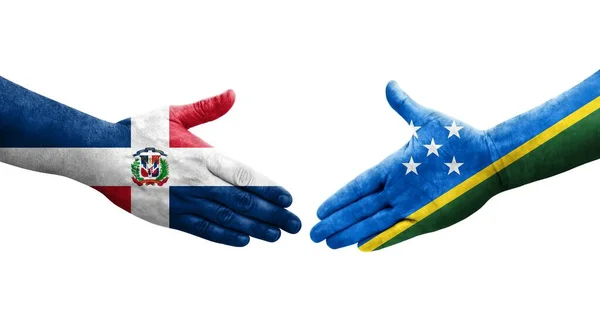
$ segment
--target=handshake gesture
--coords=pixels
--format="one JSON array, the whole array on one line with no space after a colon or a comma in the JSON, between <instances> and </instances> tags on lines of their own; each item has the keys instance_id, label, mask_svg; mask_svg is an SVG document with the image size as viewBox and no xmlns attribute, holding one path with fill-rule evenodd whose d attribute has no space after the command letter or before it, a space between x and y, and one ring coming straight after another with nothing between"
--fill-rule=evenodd
<instances>
[{"instance_id":1,"label":"handshake gesture","mask_svg":"<svg viewBox=\"0 0 600 326\"><path fill-rule=\"evenodd\" d=\"M291 194L257 171L223 154L190 132L189 128L217 119L230 110L235 98L233 91L188 105L176 105L115 123L103 121L31 92L0 77L0 161L31 170L65 176L95 188L117 205L134 215L156 224L176 229L219 243L235 246L246 246L252 237L271 242L278 241L282 231L297 233L301 227L300 219L287 209L293 203ZM390 105L409 125L412 133L408 142L380 163L357 177L324 202L317 210L319 221L309 233L314 242L326 241L328 246L335 249L357 243L362 251L382 249L419 235L445 228L473 214L493 196L507 190L560 173L600 157L600 71L557 98L488 130L479 130L462 121L418 104L391 81L386 88L386 96ZM90 174L85 168L87 162L102 160L100 171Z\"/></svg>"}]
</instances>

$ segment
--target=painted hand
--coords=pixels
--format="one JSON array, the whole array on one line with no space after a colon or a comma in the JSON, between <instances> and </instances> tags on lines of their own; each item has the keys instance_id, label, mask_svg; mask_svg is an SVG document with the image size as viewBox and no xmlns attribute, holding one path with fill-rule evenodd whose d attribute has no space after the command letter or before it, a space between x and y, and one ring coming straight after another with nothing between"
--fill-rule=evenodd
<instances>
[{"instance_id":1,"label":"painted hand","mask_svg":"<svg viewBox=\"0 0 600 326\"><path fill-rule=\"evenodd\" d=\"M280 229L290 233L297 233L301 227L301 223L297 216L285 209L292 204L292 197L289 192L255 170L224 155L188 131L189 128L217 119L228 111L233 104L235 96L232 90L218 96L189 105L169 107L169 149L171 153L168 158L171 173L169 203L161 205L169 207L170 227L202 237L206 239L234 246L245 246L251 237L271 242L277 241L280 236ZM154 191L154 187L138 187L137 191L141 190ZM133 118L132 128L137 128Z\"/></svg>"},{"instance_id":2,"label":"painted hand","mask_svg":"<svg viewBox=\"0 0 600 326\"><path fill-rule=\"evenodd\" d=\"M111 123L97 119L26 90L0 78L0 117L0 161L32 170L66 176L97 189L118 206L139 217L156 224L176 229L219 243L235 246L245 246L251 237L273 242L280 238L281 230L296 234L301 228L301 221L286 209L293 202L290 193L253 169L224 155L187 130L192 127L217 119L230 110L235 100L234 91L228 91L218 96L187 105L169 107L116 123Z\"/></svg>"},{"instance_id":3,"label":"painted hand","mask_svg":"<svg viewBox=\"0 0 600 326\"><path fill-rule=\"evenodd\" d=\"M489 198L502 189L499 179L493 178L485 190L451 202L462 190L458 185L492 162L490 151L491 143L487 134L460 121L419 105L404 93L395 82L390 82L386 89L387 100L393 109L409 123L412 133L411 141L376 166L364 172L324 202L316 213L321 220L311 231L311 239L317 243L326 239L328 246L334 249L358 243L361 250L368 251L383 248L421 234L447 227L469 216L483 205Z\"/></svg>"}]
</instances>

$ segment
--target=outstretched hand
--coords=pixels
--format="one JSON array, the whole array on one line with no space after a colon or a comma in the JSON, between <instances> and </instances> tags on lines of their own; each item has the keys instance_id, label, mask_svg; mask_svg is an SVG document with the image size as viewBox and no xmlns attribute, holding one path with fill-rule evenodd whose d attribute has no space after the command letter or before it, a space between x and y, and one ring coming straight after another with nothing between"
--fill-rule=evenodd
<instances>
[{"instance_id":1,"label":"outstretched hand","mask_svg":"<svg viewBox=\"0 0 600 326\"><path fill-rule=\"evenodd\" d=\"M214 149L205 148L194 155L184 155L180 158L173 157L169 160L180 160L179 164L184 168L178 182L184 186L171 186L170 228L175 228L217 242L235 246L243 246L249 242L249 236L271 242L278 241L281 229L290 233L297 233L301 227L301 222L295 215L285 209L291 205L292 197L289 192L255 170L220 153ZM235 96L232 90L218 96L189 105L170 107L170 148L206 147L211 146L188 131L189 128L217 119L228 111L233 104Z\"/></svg>"},{"instance_id":2,"label":"outstretched hand","mask_svg":"<svg viewBox=\"0 0 600 326\"><path fill-rule=\"evenodd\" d=\"M279 240L282 230L296 234L301 228L300 219L286 209L293 201L289 192L255 170L223 154L192 133L188 129L217 119L229 111L235 100L235 93L230 90L220 95L191 104L168 107L116 123L103 121L36 94L0 78L0 112L3 116L0 140L0 161L35 171L63 175L95 188L117 205L134 215L153 223L179 230L219 243L235 246L245 246L252 237L271 242Z\"/></svg>"},{"instance_id":3,"label":"outstretched hand","mask_svg":"<svg viewBox=\"0 0 600 326\"><path fill-rule=\"evenodd\" d=\"M376 166L364 172L324 202L316 213L321 221L311 229L311 239L316 242L326 241L328 246L335 249L358 243L361 250L368 251L382 248L421 234L434 231L451 225L467 217L480 207L493 195L493 191L482 196L478 203L462 207L446 205L449 197L438 199L467 178L491 163L490 146L486 133L470 126L458 120L419 105L400 89L395 82L390 82L386 89L386 97L391 107L410 124L412 135L410 141Z\"/></svg>"}]
</instances>

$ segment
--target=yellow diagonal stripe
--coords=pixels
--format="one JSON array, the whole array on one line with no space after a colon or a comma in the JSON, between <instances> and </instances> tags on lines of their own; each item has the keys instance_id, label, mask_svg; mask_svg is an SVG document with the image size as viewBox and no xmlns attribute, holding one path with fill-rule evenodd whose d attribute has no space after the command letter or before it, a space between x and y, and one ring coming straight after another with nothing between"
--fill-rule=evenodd
<instances>
[{"instance_id":1,"label":"yellow diagonal stripe","mask_svg":"<svg viewBox=\"0 0 600 326\"><path fill-rule=\"evenodd\" d=\"M395 237L410 227L464 194L487 179L508 166L589 115L600 108L600 96L599 96L523 144L456 186L411 214L404 219L388 229L384 231L358 248L362 251L368 252L374 250Z\"/></svg>"}]
</instances>

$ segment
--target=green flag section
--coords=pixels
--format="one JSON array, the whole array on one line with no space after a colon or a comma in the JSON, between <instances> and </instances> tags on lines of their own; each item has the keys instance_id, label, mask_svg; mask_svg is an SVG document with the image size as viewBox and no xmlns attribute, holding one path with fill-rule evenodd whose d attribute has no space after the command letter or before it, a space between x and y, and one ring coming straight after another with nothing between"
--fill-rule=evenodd
<instances>
[{"instance_id":1,"label":"green flag section","mask_svg":"<svg viewBox=\"0 0 600 326\"><path fill-rule=\"evenodd\" d=\"M378 250L398 243L419 235L445 228L466 218L483 206L489 199L500 192L555 175L594 160L600 158L600 96L569 115L533 138L455 187L413 213L403 220L360 246L360 251L369 251Z\"/></svg>"}]
</instances>

